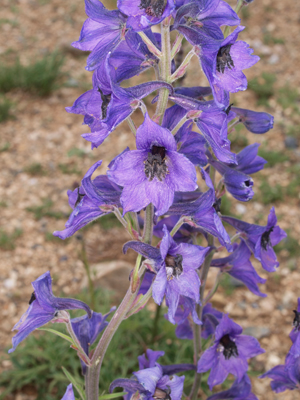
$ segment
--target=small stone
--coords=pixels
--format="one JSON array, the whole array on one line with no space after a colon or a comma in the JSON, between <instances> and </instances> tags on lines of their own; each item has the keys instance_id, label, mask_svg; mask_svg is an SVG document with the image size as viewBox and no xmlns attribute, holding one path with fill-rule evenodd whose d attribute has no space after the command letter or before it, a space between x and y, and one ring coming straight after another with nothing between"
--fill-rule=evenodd
<instances>
[{"instance_id":1,"label":"small stone","mask_svg":"<svg viewBox=\"0 0 300 400\"><path fill-rule=\"evenodd\" d=\"M296 138L292 136L286 136L284 143L285 141L285 147L290 149L294 149L298 147L298 143Z\"/></svg>"},{"instance_id":2,"label":"small stone","mask_svg":"<svg viewBox=\"0 0 300 400\"><path fill-rule=\"evenodd\" d=\"M264 326L251 326L244 329L243 334L255 337L257 339L259 339L270 336L271 332L269 328Z\"/></svg>"},{"instance_id":3,"label":"small stone","mask_svg":"<svg viewBox=\"0 0 300 400\"><path fill-rule=\"evenodd\" d=\"M238 204L240 203L236 204L236 210L237 214L245 215L244 214L246 213L247 209L243 204Z\"/></svg>"},{"instance_id":4,"label":"small stone","mask_svg":"<svg viewBox=\"0 0 300 400\"><path fill-rule=\"evenodd\" d=\"M279 58L278 54L272 54L269 58L268 63L272 65L275 64L277 64L279 62Z\"/></svg>"}]
</instances>

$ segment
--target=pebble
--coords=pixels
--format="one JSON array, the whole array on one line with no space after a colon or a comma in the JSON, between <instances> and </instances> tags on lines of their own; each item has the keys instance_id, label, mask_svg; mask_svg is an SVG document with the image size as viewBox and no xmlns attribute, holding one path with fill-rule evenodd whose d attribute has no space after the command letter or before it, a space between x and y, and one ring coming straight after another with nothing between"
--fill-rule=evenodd
<instances>
[{"instance_id":1,"label":"pebble","mask_svg":"<svg viewBox=\"0 0 300 400\"><path fill-rule=\"evenodd\" d=\"M243 332L243 334L252 336L256 338L257 339L259 339L270 336L271 332L271 331L268 327L264 326L250 326L246 328L245 328Z\"/></svg>"},{"instance_id":2,"label":"pebble","mask_svg":"<svg viewBox=\"0 0 300 400\"><path fill-rule=\"evenodd\" d=\"M287 136L284 141L285 145L286 148L290 149L294 149L298 147L298 143L296 138L292 136Z\"/></svg>"},{"instance_id":3,"label":"pebble","mask_svg":"<svg viewBox=\"0 0 300 400\"><path fill-rule=\"evenodd\" d=\"M236 210L237 214L245 215L243 214L245 214L247 210L246 206L243 205L238 203L237 205L236 203Z\"/></svg>"},{"instance_id":4,"label":"pebble","mask_svg":"<svg viewBox=\"0 0 300 400\"><path fill-rule=\"evenodd\" d=\"M273 54L269 57L268 62L269 64L274 65L272 64L277 64L279 62L279 58L278 54Z\"/></svg>"}]
</instances>

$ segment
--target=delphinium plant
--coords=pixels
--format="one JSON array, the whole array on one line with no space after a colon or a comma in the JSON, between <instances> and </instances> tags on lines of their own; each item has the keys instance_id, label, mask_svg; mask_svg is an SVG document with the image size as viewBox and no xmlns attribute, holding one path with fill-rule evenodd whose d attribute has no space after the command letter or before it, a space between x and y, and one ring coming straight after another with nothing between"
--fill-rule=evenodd
<instances>
[{"instance_id":1,"label":"delphinium plant","mask_svg":"<svg viewBox=\"0 0 300 400\"><path fill-rule=\"evenodd\" d=\"M80 96L67 112L84 115L84 122L91 130L82 136L96 149L122 122L127 122L136 140L136 149L127 148L110 162L107 173L91 178L103 161L97 161L86 173L77 189L68 191L69 203L73 210L64 230L53 233L61 239L67 239L90 222L110 213L114 214L124 227L124 254L129 248L136 252L136 263L130 275L128 291L117 309L112 309L105 315L93 312L88 305L78 300L55 297L52 292L50 272L46 272L32 283L34 289L27 311L16 325L12 351L34 330L50 322L65 323L68 334L56 333L69 342L80 358L84 380L79 382L66 372L70 382L63 399L74 399L74 391L83 400L98 400L102 361L112 338L122 321L143 309L151 297L158 306L165 302L168 309L166 317L176 328L177 337L193 341L194 357L189 364L162 365L157 361L165 352L149 350L139 358L139 369L130 377L111 377L110 394L101 395L101 400L117 397L121 393L112 393L115 388L122 388L126 399L178 400L182 398L197 399L202 379L206 378L210 390L223 383L231 373L236 379L230 389L208 396L208 400L225 399L258 399L252 392L247 360L264 352L256 338L242 334L244 330L227 315L215 309L210 302L216 291L222 275L227 274L239 279L255 295L264 297L257 284L266 282L257 273L250 260L252 253L267 272L275 272L279 265L273 247L287 235L278 225L274 208L270 210L266 226L255 225L232 217L222 215L220 209L223 196L228 192L239 201L248 202L254 195L252 174L262 169L266 161L258 155L258 144L249 145L235 155L230 148L230 135L239 123L255 134L263 134L273 127L273 116L232 106L229 94L247 89L247 80L243 70L257 63L259 59L246 42L237 39L243 28L237 13L251 1L239 0L234 11L224 0L118 0L117 10L107 10L99 0L85 0L87 19L84 24L79 39L72 46L89 52L86 69L93 72L93 88ZM300 389L300 306L295 312L294 329L291 336L293 344L285 363L264 374L273 378L273 391ZM179 87L193 57L197 57L200 65L198 73L206 76L209 86ZM122 82L153 68L156 79L131 87L121 87ZM184 393L184 371L194 370L194 381L189 393ZM216 280L210 291L205 289L209 273L217 268ZM130 116L139 109L143 115L143 122L138 128ZM156 108L154 114L142 99L157 91L152 101ZM191 47L178 66L175 61L183 45ZM83 309L87 314L72 320L67 310ZM234 232L231 237L224 226L223 222ZM197 187L201 180L206 189L202 191ZM230 253L225 257L220 257L220 251Z\"/></svg>"}]
</instances>

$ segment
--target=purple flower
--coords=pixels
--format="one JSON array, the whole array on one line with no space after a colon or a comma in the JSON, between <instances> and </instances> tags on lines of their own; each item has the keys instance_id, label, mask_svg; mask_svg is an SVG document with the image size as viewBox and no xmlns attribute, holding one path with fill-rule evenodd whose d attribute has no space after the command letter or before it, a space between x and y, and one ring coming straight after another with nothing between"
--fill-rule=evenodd
<instances>
[{"instance_id":1,"label":"purple flower","mask_svg":"<svg viewBox=\"0 0 300 400\"><path fill-rule=\"evenodd\" d=\"M277 225L277 220L273 206L268 217L268 221L266 227L247 223L231 217L223 216L222 220L228 223L241 232L241 236L257 259L261 262L263 268L269 272L274 272L279 265L273 247L279 243L283 239L288 235Z\"/></svg>"},{"instance_id":2,"label":"purple flower","mask_svg":"<svg viewBox=\"0 0 300 400\"><path fill-rule=\"evenodd\" d=\"M109 62L109 54L99 68L94 72L93 79L93 89L83 94L77 99L72 107L65 108L69 112L84 115L84 123L90 126L91 133L83 134L84 138L92 143L92 148L99 147L109 135L116 127L132 114L135 110L141 106L141 100L154 91L163 87L168 88L172 94L172 86L166 83L159 81L152 81L128 88L123 88L116 84L116 74Z\"/></svg>"},{"instance_id":3,"label":"purple flower","mask_svg":"<svg viewBox=\"0 0 300 400\"><path fill-rule=\"evenodd\" d=\"M163 21L167 17L172 13L175 7L173 0L118 0L118 7L120 11L124 14L128 16L127 26L131 27L133 30L138 31L144 30Z\"/></svg>"},{"instance_id":4,"label":"purple flower","mask_svg":"<svg viewBox=\"0 0 300 400\"><path fill-rule=\"evenodd\" d=\"M229 236L224 227L216 210L217 206L217 201L215 194L214 186L209 176L205 170L201 168L202 177L205 181L209 189L204 193L200 195L196 192L197 198L190 201L182 201L174 202L169 211L168 214L173 215L180 215L191 216L195 224L203 230L218 238L221 244L226 247L229 252L232 247L230 243L231 241Z\"/></svg>"},{"instance_id":5,"label":"purple flower","mask_svg":"<svg viewBox=\"0 0 300 400\"><path fill-rule=\"evenodd\" d=\"M266 279L261 278L257 273L254 268L250 261L251 253L244 241L241 241L239 245L234 244L234 252L227 257L213 260L212 259L211 266L216 267L220 267L222 271L223 269L230 275L244 283L248 288L251 291L255 294L262 297L266 297L266 294L261 293L258 287L257 283L265 283Z\"/></svg>"},{"instance_id":6,"label":"purple flower","mask_svg":"<svg viewBox=\"0 0 300 400\"><path fill-rule=\"evenodd\" d=\"M207 303L203 308L202 317L203 327L202 325L201 334L202 338L207 339L216 332L215 331L215 330L222 318L223 314L219 311L212 307L211 303Z\"/></svg>"},{"instance_id":7,"label":"purple flower","mask_svg":"<svg viewBox=\"0 0 300 400\"><path fill-rule=\"evenodd\" d=\"M242 381L235 380L235 381L230 389L220 392L208 397L207 400L226 400L224 399L233 400L258 400L256 396L251 392L251 382L247 374L245 374L241 380Z\"/></svg>"},{"instance_id":8,"label":"purple flower","mask_svg":"<svg viewBox=\"0 0 300 400\"><path fill-rule=\"evenodd\" d=\"M91 51L91 53L87 59L87 65L86 69L90 71L95 70L102 60L106 58L107 54L115 49L124 37L126 32L126 17L118 10L108 11L99 0L85 0L85 7L86 13L89 18L84 22L81 32L79 40L72 43L72 46L83 51Z\"/></svg>"},{"instance_id":9,"label":"purple flower","mask_svg":"<svg viewBox=\"0 0 300 400\"><path fill-rule=\"evenodd\" d=\"M95 342L99 334L105 329L108 324L106 320L111 313L115 311L116 307L112 307L110 311L107 314L103 315L100 313L93 312L91 319L86 315L77 318L71 319L72 328L81 345L87 356L89 356L89 349L91 345ZM83 375L86 371L86 367L84 363L80 360L82 365Z\"/></svg>"},{"instance_id":10,"label":"purple flower","mask_svg":"<svg viewBox=\"0 0 300 400\"><path fill-rule=\"evenodd\" d=\"M228 37L221 42L217 48L211 49L211 51L199 51L199 57L202 68L211 86L216 103L220 106L226 106L224 92L230 92L234 93L242 90L246 90L247 86L247 79L242 70L243 70L252 66L259 61L259 57L252 55L253 51L246 42L241 41L237 41L238 34L245 28L241 26L235 29Z\"/></svg>"},{"instance_id":11,"label":"purple flower","mask_svg":"<svg viewBox=\"0 0 300 400\"><path fill-rule=\"evenodd\" d=\"M272 379L271 386L272 390L276 393L280 393L286 390L300 390L300 357L295 358L287 356L286 360L285 365L280 365L276 366L267 372L260 376L261 379L267 377Z\"/></svg>"},{"instance_id":12,"label":"purple flower","mask_svg":"<svg viewBox=\"0 0 300 400\"><path fill-rule=\"evenodd\" d=\"M160 305L165 295L169 309L168 312L168 318L170 322L175 323L175 314L178 307L181 296L190 300L194 303L199 303L200 299L199 291L200 285L200 280L196 270L200 267L204 260L205 256L210 250L210 248L204 248L200 246L182 243L177 244L170 235L166 227L163 227L164 235L160 245L160 249L155 248L142 242L132 241L125 243L123 250L125 252L130 248L152 261L156 272L157 273L153 284L153 298L156 303ZM199 324L200 322L194 312L193 316Z\"/></svg>"},{"instance_id":13,"label":"purple flower","mask_svg":"<svg viewBox=\"0 0 300 400\"><path fill-rule=\"evenodd\" d=\"M255 338L245 335L241 335L242 331L241 327L230 319L227 314L224 314L215 332L215 340L213 346L206 350L201 357L198 363L197 373L202 373L211 370L207 383L212 391L213 386L220 384L225 381L225 380L230 372L237 377L237 383L241 382L242 379L248 369L247 359L258 355L264 352Z\"/></svg>"},{"instance_id":14,"label":"purple flower","mask_svg":"<svg viewBox=\"0 0 300 400\"><path fill-rule=\"evenodd\" d=\"M139 211L152 202L156 208L156 215L162 215L167 212L173 201L175 191L189 191L197 189L196 178L196 172L192 163L183 155L178 153L176 142L171 132L153 122L146 112L144 123L137 129L136 142L137 150L125 152L118 157L107 174L112 181L123 187L121 198L121 203L123 207L123 213L131 211Z\"/></svg>"},{"instance_id":15,"label":"purple flower","mask_svg":"<svg viewBox=\"0 0 300 400\"><path fill-rule=\"evenodd\" d=\"M9 353L13 352L20 342L21 342L33 331L49 322L59 316L59 311L74 309L81 309L85 310L90 318L92 317L92 312L86 304L78 300L67 298L59 298L54 296L52 292L52 284L49 270L32 283L34 290L29 302L29 308L22 316L20 320L13 328L13 330L18 330L18 332L12 339L13 348L9 350Z\"/></svg>"},{"instance_id":16,"label":"purple flower","mask_svg":"<svg viewBox=\"0 0 300 400\"><path fill-rule=\"evenodd\" d=\"M222 176L222 180L228 192L236 199L240 201L246 202L252 199L254 193L252 189L253 181L251 177L235 169L234 163L232 168L224 163L214 160L212 156L208 153L209 157L209 162Z\"/></svg>"},{"instance_id":17,"label":"purple flower","mask_svg":"<svg viewBox=\"0 0 300 400\"><path fill-rule=\"evenodd\" d=\"M120 200L121 188L111 182L106 175L97 176L94 180L91 180L92 175L97 168L101 165L102 161L98 161L90 168L83 178L81 186L73 191L68 190L69 204L74 209L65 225L67 228L61 231L56 231L52 234L59 237L63 240L71 236L80 229L96 219L113 211L113 206L120 206ZM104 206L102 211L99 206Z\"/></svg>"},{"instance_id":18,"label":"purple flower","mask_svg":"<svg viewBox=\"0 0 300 400\"><path fill-rule=\"evenodd\" d=\"M62 399L60 400L75 400L75 398L72 385L73 384L69 384L65 393Z\"/></svg>"},{"instance_id":19,"label":"purple flower","mask_svg":"<svg viewBox=\"0 0 300 400\"><path fill-rule=\"evenodd\" d=\"M145 400L151 400L154 398L166 398L168 397L172 400L180 400L183 392L184 376L180 377L173 375L174 376L164 375L162 367L156 363L154 367L143 369L133 373L136 379L115 379L110 386L110 393L117 387L121 387L128 392L132 394L138 391Z\"/></svg>"},{"instance_id":20,"label":"purple flower","mask_svg":"<svg viewBox=\"0 0 300 400\"><path fill-rule=\"evenodd\" d=\"M231 109L238 117L240 122L243 123L246 128L251 132L257 134L262 134L267 132L273 128L274 121L274 117L268 113L262 112L258 112L239 108L235 107L231 107Z\"/></svg>"}]
</instances>

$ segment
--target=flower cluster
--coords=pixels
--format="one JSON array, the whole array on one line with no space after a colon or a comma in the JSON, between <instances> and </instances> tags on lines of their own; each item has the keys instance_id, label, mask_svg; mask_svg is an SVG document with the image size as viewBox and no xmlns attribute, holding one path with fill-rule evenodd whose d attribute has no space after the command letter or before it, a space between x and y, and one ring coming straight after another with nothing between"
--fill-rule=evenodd
<instances>
[{"instance_id":1,"label":"flower cluster","mask_svg":"<svg viewBox=\"0 0 300 400\"><path fill-rule=\"evenodd\" d=\"M126 399L181 400L185 376L177 377L176 373L194 369L200 374L210 370L208 385L211 390L232 374L237 378L230 389L210 396L209 400L225 398L255 400L248 374L248 359L264 352L255 338L242 334L242 328L210 303L220 276L226 273L240 280L255 295L265 297L258 285L267 281L258 275L251 261L252 254L267 272L275 272L279 265L273 247L287 236L278 225L274 207L270 212L266 227L222 215L222 198L227 194L242 202L248 202L254 195L254 181L251 175L264 168L265 160L258 155L259 144L253 143L236 154L231 149L230 135L238 123L254 134L264 134L273 127L273 117L266 113L231 107L230 94L247 89L247 78L242 71L257 63L259 59L247 43L238 39L244 29L236 12L224 0L118 0L116 10L109 10L98 0L85 0L87 19L84 23L79 40L71 45L89 53L86 69L93 72L93 88L80 96L66 112L83 115L83 122L91 130L82 137L91 143L92 150L98 147L112 134L117 141L116 128L126 120L135 138L135 149L126 148L109 163L106 173L92 178L103 161L96 162L85 174L78 189L68 191L69 203L73 210L63 230L54 232L55 236L66 239L91 222L109 213L114 213L132 239L122 247L125 254L129 248L137 252L137 262L131 274L128 292L106 330L108 314L102 316L78 300L57 298L52 295L50 273L45 274L33 282L34 291L29 308L15 327L19 331L13 339L13 349L35 329L50 321L66 323L70 339L80 358L86 379L87 400L98 398L96 391L102 360L110 340L122 320L141 310L151 297L158 306L164 301L168 309L166 317L176 328L177 338L194 340L194 364L160 365L157 360L163 353L150 350L139 358L140 368L130 379L118 378L111 383L110 391L119 386L127 392ZM272 386L275 391L299 387L300 304L295 312L294 331L291 336L293 344L285 365L277 367L264 375L274 379ZM177 87L174 82L183 78L194 55L197 59L209 83L208 87ZM132 86L121 83L151 68L156 76L155 80ZM205 297L205 286L210 266L219 272L215 286ZM72 320L65 310L82 308L88 314ZM176 56L183 45L192 48L178 67ZM136 112L143 112L143 121L137 129L133 119ZM196 399L199 383L197 375L189 398ZM73 388L70 384L63 399L74 399ZM152 112L154 106L142 100L156 91L151 103L156 105L156 112ZM104 333L93 352L90 348L104 328ZM201 353L199 343L203 339L210 339ZM227 229L229 224L237 232L231 237ZM251 1L239 0L237 10ZM226 249L229 254L220 258L218 252ZM161 34L151 28L161 23ZM175 42L170 46L170 33L174 34Z\"/></svg>"}]
</instances>

